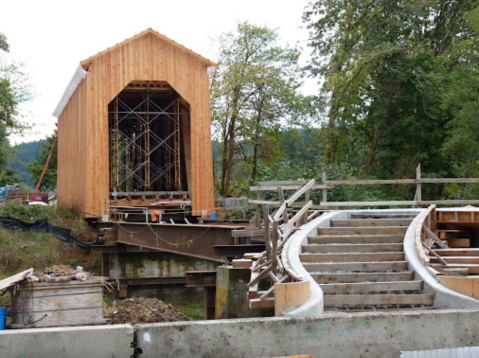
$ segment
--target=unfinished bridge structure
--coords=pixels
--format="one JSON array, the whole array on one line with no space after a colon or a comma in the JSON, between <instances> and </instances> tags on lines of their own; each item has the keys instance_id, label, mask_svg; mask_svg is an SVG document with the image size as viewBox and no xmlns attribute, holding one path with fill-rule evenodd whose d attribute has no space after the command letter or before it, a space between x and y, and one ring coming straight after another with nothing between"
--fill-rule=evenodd
<instances>
[{"instance_id":1,"label":"unfinished bridge structure","mask_svg":"<svg viewBox=\"0 0 479 358\"><path fill-rule=\"evenodd\" d=\"M81 62L79 67L54 113L58 118L58 204L77 207L91 217L100 216L102 203L112 202L123 209L139 207L190 211L195 216L208 214L214 211L214 201L210 111L209 72L216 64L156 32L149 29Z\"/></svg>"}]
</instances>

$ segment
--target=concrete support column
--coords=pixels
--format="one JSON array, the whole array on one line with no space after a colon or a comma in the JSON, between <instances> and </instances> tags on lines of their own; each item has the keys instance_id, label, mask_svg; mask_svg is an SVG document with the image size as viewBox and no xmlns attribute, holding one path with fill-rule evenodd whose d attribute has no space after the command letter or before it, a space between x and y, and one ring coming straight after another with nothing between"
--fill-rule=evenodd
<instances>
[{"instance_id":1,"label":"concrete support column","mask_svg":"<svg viewBox=\"0 0 479 358\"><path fill-rule=\"evenodd\" d=\"M248 288L247 284L250 280L250 269L240 268L235 268L226 265L217 267L217 271L215 315L216 319L243 318L251 317L274 316L274 309L255 309L253 310L249 308L247 296L248 292Z\"/></svg>"}]
</instances>

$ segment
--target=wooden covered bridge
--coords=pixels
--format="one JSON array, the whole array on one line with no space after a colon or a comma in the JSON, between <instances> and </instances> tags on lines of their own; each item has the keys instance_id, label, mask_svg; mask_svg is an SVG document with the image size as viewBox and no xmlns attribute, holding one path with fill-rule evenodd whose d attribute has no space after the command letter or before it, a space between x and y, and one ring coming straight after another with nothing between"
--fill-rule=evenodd
<instances>
[{"instance_id":1,"label":"wooden covered bridge","mask_svg":"<svg viewBox=\"0 0 479 358\"><path fill-rule=\"evenodd\" d=\"M196 216L211 213L214 209L214 199L210 112L209 70L218 66L214 63L153 30L149 29L81 62L79 67L54 113L58 118L58 204L77 207L91 217L101 216L101 203L113 201L124 207L174 208L192 212Z\"/></svg>"}]
</instances>

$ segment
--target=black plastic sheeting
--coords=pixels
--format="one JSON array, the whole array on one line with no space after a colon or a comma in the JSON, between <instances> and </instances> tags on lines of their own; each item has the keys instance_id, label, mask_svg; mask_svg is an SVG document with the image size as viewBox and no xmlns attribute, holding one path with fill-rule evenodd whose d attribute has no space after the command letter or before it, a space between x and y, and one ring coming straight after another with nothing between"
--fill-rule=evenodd
<instances>
[{"instance_id":1,"label":"black plastic sheeting","mask_svg":"<svg viewBox=\"0 0 479 358\"><path fill-rule=\"evenodd\" d=\"M57 227L48 223L48 220L38 220L30 223L24 222L13 217L6 213L7 217L0 217L0 226L6 229L13 230L18 230L24 232L32 232L49 233L55 236L61 240L65 242L73 243L77 245L82 248L89 248L93 245L98 245L98 239L93 243L86 243L76 238L71 235L71 230Z\"/></svg>"}]
</instances>

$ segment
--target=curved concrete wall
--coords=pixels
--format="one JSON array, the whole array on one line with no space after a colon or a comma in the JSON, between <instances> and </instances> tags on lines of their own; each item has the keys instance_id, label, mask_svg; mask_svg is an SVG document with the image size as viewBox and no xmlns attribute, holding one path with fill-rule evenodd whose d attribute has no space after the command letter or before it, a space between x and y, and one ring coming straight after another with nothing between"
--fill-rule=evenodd
<instances>
[{"instance_id":1,"label":"curved concrete wall","mask_svg":"<svg viewBox=\"0 0 479 358\"><path fill-rule=\"evenodd\" d=\"M288 257L289 263L293 270L306 281L309 281L310 290L309 297L306 302L291 310L280 312L285 316L303 316L321 314L324 310L324 305L323 292L319 286L301 264L299 256L303 244L307 244L309 235L315 234L317 228L322 227L329 226L329 220L339 212L332 212L323 215L309 223L303 226L290 238L290 242L285 246L282 253L282 257Z\"/></svg>"},{"instance_id":2,"label":"curved concrete wall","mask_svg":"<svg viewBox=\"0 0 479 358\"><path fill-rule=\"evenodd\" d=\"M435 277L426 269L420 260L416 250L415 241L415 229L419 222L420 218L418 215L414 220L409 227L405 235L404 244L405 259L408 261L409 269L415 271L416 279L422 279L424 282L424 292L428 293L435 292L434 308L454 308L477 309L479 308L479 301L459 293L448 288L439 283Z\"/></svg>"}]
</instances>

